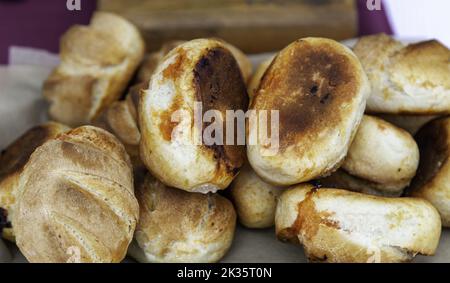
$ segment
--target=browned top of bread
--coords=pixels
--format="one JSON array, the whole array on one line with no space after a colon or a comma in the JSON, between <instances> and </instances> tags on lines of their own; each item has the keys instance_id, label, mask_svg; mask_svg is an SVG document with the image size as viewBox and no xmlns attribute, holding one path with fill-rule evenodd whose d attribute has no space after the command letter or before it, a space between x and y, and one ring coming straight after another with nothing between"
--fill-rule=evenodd
<instances>
[{"instance_id":1,"label":"browned top of bread","mask_svg":"<svg viewBox=\"0 0 450 283\"><path fill-rule=\"evenodd\" d=\"M229 200L217 194L206 194L192 193L168 187L164 185L148 173L143 183L136 188L136 194L140 207L140 219L136 231L136 238L140 246L147 255L149 261L156 262L171 262L175 261L188 262L213 262L219 260L229 248L234 234L236 216L233 206Z\"/></svg>"},{"instance_id":2,"label":"browned top of bread","mask_svg":"<svg viewBox=\"0 0 450 283\"><path fill-rule=\"evenodd\" d=\"M280 109L280 145L282 149L304 136L314 136L324 127L334 127L331 125L340 123L342 115L345 115L345 109L340 106L351 102L359 86L359 80L352 67L353 63L348 56L336 51L336 46L326 41L319 45L305 40L298 40L278 54L263 77L258 90L255 95L251 107L258 109Z\"/></svg>"},{"instance_id":3,"label":"browned top of bread","mask_svg":"<svg viewBox=\"0 0 450 283\"><path fill-rule=\"evenodd\" d=\"M14 229L18 246L26 258L32 262L66 262L72 260L69 250L78 249L80 258L72 259L76 262L120 262L126 254L127 248L131 241L138 216L138 205L134 195L132 171L129 159L122 145L113 135L97 127L85 126L71 131L47 142L34 151L20 177L20 186L18 202L15 206Z\"/></svg>"},{"instance_id":4,"label":"browned top of bread","mask_svg":"<svg viewBox=\"0 0 450 283\"><path fill-rule=\"evenodd\" d=\"M237 172L245 157L245 147L241 145L223 145L204 139L209 135L203 135L203 142L197 139L196 133L200 133L217 125L226 129L226 111L246 110L248 106L248 98L245 85L237 62L230 51L219 41L208 39L196 39L180 45L167 54L157 68L151 79L148 89L143 92L139 113L140 125L142 139L140 145L142 159L153 175L172 187L203 192L226 188ZM202 124L195 123L194 115L205 114L209 110L215 110L214 116L221 114L217 121L204 119ZM230 133L224 130L224 140L236 140L237 131ZM184 140L182 147L173 139L173 134L180 134ZM180 113L190 115L189 119L184 119ZM195 105L200 113L194 113ZM230 121L236 126L236 120ZM178 122L172 119L179 118Z\"/></svg>"},{"instance_id":5,"label":"browned top of bread","mask_svg":"<svg viewBox=\"0 0 450 283\"><path fill-rule=\"evenodd\" d=\"M196 100L202 102L203 110L202 115L209 110L219 110L225 119L227 110L235 110L240 109L246 111L248 104L248 98L246 94L246 87L241 77L237 63L232 54L227 49L220 47L206 51L197 62L194 69L194 83L196 90ZM206 150L212 151L217 159L225 163L227 170L234 172L243 165L242 157L245 153L245 149L243 146L229 145L213 145L211 146L205 146ZM234 131L233 140L236 142L237 131ZM224 141L228 140L226 130L224 133ZM203 130L209 125L204 122Z\"/></svg>"}]
</instances>

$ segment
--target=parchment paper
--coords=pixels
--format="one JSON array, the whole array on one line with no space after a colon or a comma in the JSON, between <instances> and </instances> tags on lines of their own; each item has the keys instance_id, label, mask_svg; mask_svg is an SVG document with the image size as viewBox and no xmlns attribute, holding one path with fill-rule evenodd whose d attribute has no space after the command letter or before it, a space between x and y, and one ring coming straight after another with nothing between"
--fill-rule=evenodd
<instances>
[{"instance_id":1,"label":"parchment paper","mask_svg":"<svg viewBox=\"0 0 450 283\"><path fill-rule=\"evenodd\" d=\"M51 66L30 66L17 65L13 66L0 66L0 150L23 133L27 129L46 120L46 104L41 97L41 85L51 70ZM266 262L270 263L299 262L307 262L301 247L285 244L276 240L273 229L259 230L251 230L238 226L232 248L222 261L227 262L244 263L248 262L259 263ZM414 262L450 262L450 229L444 229L437 254L433 257L418 256ZM0 239L0 262L27 262L15 246L9 243L7 245L12 255L12 259ZM251 57L253 63L256 64L271 54L260 54ZM134 260L126 259L127 263Z\"/></svg>"}]
</instances>

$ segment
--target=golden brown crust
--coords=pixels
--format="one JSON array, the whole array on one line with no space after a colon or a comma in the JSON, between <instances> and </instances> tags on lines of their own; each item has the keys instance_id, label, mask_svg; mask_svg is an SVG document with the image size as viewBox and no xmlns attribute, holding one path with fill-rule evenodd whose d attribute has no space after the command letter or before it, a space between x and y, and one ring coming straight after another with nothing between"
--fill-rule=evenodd
<instances>
[{"instance_id":1,"label":"golden brown crust","mask_svg":"<svg viewBox=\"0 0 450 283\"><path fill-rule=\"evenodd\" d=\"M48 123L34 127L29 130L16 140L4 150L2 152L0 156L0 208L4 209L7 216L7 221L11 223L13 214L13 206L16 201L16 195L18 188L19 177L22 172L25 165L34 151L46 141L52 139L69 130L69 128L59 123L50 122ZM14 233L10 226L8 229L3 229L3 236L9 240L14 241Z\"/></svg>"},{"instance_id":2,"label":"golden brown crust","mask_svg":"<svg viewBox=\"0 0 450 283\"><path fill-rule=\"evenodd\" d=\"M274 225L276 204L277 204L278 198L284 190L284 188L270 185L261 179L247 163L240 171L238 175L230 186L230 194L241 224L249 228L269 228Z\"/></svg>"},{"instance_id":3,"label":"golden brown crust","mask_svg":"<svg viewBox=\"0 0 450 283\"><path fill-rule=\"evenodd\" d=\"M308 181L327 174L337 169L345 156L362 117L370 90L370 86L361 65L354 54L346 47L332 40L320 38L304 38L296 41L278 53L263 76L257 90L252 98L250 109L258 111L267 110L274 110L279 112L279 147L274 155L268 156L263 153L268 148L259 141L257 145L248 145L247 150L247 155L252 166L263 179L275 185L290 185ZM248 138L257 134L257 126L248 123Z\"/></svg>"},{"instance_id":4,"label":"golden brown crust","mask_svg":"<svg viewBox=\"0 0 450 283\"><path fill-rule=\"evenodd\" d=\"M73 130L43 144L33 153L20 178L20 190L14 218L17 245L29 262L119 262L124 258L133 234L138 217L138 204L134 196L132 172L130 162L124 148L116 138L104 130L89 126L85 126Z\"/></svg>"},{"instance_id":5,"label":"golden brown crust","mask_svg":"<svg viewBox=\"0 0 450 283\"><path fill-rule=\"evenodd\" d=\"M321 128L335 125L340 122L344 111L339 106L350 102L357 91L358 81L350 66L354 63L347 56L337 53L332 45L324 44L313 47L308 41L298 40L290 46L289 52L280 52L262 78L259 89L254 97L251 108L258 109L280 109L280 145L282 150L305 136L315 135ZM324 113L328 113L326 119L319 117ZM303 109L308 109L308 111L299 111L300 104Z\"/></svg>"},{"instance_id":6,"label":"golden brown crust","mask_svg":"<svg viewBox=\"0 0 450 283\"><path fill-rule=\"evenodd\" d=\"M343 164L342 169L354 176L367 180L371 186L381 191L391 195L400 194L405 187L409 185L416 172L419 161L419 150L417 145L412 136L407 132L379 118L367 115L364 116Z\"/></svg>"},{"instance_id":7,"label":"golden brown crust","mask_svg":"<svg viewBox=\"0 0 450 283\"><path fill-rule=\"evenodd\" d=\"M367 105L368 111L372 113L377 113L434 115L450 113L450 51L446 46L435 40L420 42L406 46L391 37L384 34L379 34L362 37L354 47L354 51L361 61L372 85L372 93Z\"/></svg>"},{"instance_id":8,"label":"golden brown crust","mask_svg":"<svg viewBox=\"0 0 450 283\"><path fill-rule=\"evenodd\" d=\"M91 123L106 108L120 97L143 57L144 43L137 29L129 22L118 16L102 12L96 12L93 17L89 26L75 26L69 29L61 38L61 63L52 73L43 85L43 95L51 103L49 113L52 119L73 126Z\"/></svg>"},{"instance_id":9,"label":"golden brown crust","mask_svg":"<svg viewBox=\"0 0 450 283\"><path fill-rule=\"evenodd\" d=\"M202 113L213 108L219 111L224 120L216 122L225 128L226 110L246 110L248 101L245 86L236 61L229 50L219 41L208 39L197 39L185 43L172 50L159 65L150 82L148 89L143 92L142 102L140 106L139 115L142 139L140 150L142 159L152 174L169 186L189 191L202 192L208 192L226 188L235 176L245 157L244 146L240 145L223 146L219 144L212 146L205 142L197 141L196 133L204 134L200 131L211 124L207 121L200 125L194 122L194 111L200 104ZM183 141L173 140L174 129L180 130ZM175 116L182 113L189 117L181 117L181 121L174 121ZM227 135L226 129L223 137L225 143Z\"/></svg>"},{"instance_id":10,"label":"golden brown crust","mask_svg":"<svg viewBox=\"0 0 450 283\"><path fill-rule=\"evenodd\" d=\"M194 69L194 82L196 90L196 101L202 102L202 117L208 110L217 110L221 112L223 117L226 117L226 110L241 110L246 111L248 104L248 98L246 94L246 88L239 73L237 63L230 52L223 48L219 47L214 49L207 50L197 62ZM237 145L213 145L211 146L204 146L204 149L213 153L214 157L220 164L219 166L224 166L228 173L235 175L243 163L243 156L245 156L245 147ZM237 142L237 131L234 131L233 141ZM224 133L224 141L228 140L226 130ZM204 123L203 130L209 125ZM227 122L225 118L224 125Z\"/></svg>"},{"instance_id":11,"label":"golden brown crust","mask_svg":"<svg viewBox=\"0 0 450 283\"><path fill-rule=\"evenodd\" d=\"M348 191L324 188L317 189L302 186L291 189L282 195L277 210L277 235L291 241L296 238L303 246L308 257L311 261L332 262L404 262L412 260L416 254L433 255L438 245L441 232L441 221L436 209L429 203L421 199L405 198L385 198L365 195Z\"/></svg>"},{"instance_id":12,"label":"golden brown crust","mask_svg":"<svg viewBox=\"0 0 450 283\"><path fill-rule=\"evenodd\" d=\"M136 195L140 205L140 219L136 231L136 240L146 255L146 261L153 262L217 262L227 252L233 239L236 217L232 204L225 198L216 194L207 195L187 192L167 187L148 174L143 184L137 188Z\"/></svg>"}]
</instances>

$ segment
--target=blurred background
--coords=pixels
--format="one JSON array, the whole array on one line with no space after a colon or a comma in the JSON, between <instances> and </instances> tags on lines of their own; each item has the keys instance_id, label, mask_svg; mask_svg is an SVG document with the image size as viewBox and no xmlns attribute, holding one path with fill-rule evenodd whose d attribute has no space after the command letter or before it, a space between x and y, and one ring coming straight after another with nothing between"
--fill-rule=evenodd
<instances>
[{"instance_id":1,"label":"blurred background","mask_svg":"<svg viewBox=\"0 0 450 283\"><path fill-rule=\"evenodd\" d=\"M189 39L201 37L219 37L236 45L248 53L258 53L278 50L297 38L308 36L321 36L341 40L367 34L382 32L396 35L402 38L413 39L436 38L450 46L450 18L446 14L450 9L450 0L169 0L8 0L0 0L0 64L13 63L15 54L20 51L22 59L24 50L16 47L30 47L36 49L51 53L57 53L60 35L74 24L87 24L94 10L111 11L122 15L136 24L141 30L146 40L149 51L158 49L163 42L173 39ZM75 9L78 1L80 10Z\"/></svg>"}]
</instances>

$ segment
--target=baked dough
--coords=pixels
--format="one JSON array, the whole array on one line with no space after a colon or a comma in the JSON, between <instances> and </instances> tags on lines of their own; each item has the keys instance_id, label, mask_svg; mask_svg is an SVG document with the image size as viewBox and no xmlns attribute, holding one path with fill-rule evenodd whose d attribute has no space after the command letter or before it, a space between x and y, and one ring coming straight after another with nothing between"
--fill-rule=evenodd
<instances>
[{"instance_id":1,"label":"baked dough","mask_svg":"<svg viewBox=\"0 0 450 283\"><path fill-rule=\"evenodd\" d=\"M407 132L385 121L375 117L365 115L363 119L353 142L342 166L343 169L352 175L366 180L373 183L380 190L390 193L400 193L410 183L416 172L419 162L419 149L413 137Z\"/></svg>"},{"instance_id":2,"label":"baked dough","mask_svg":"<svg viewBox=\"0 0 450 283\"><path fill-rule=\"evenodd\" d=\"M227 199L217 194L205 194L191 193L165 186L160 182L148 174L142 185L137 187L136 194L140 207L140 219L136 229L135 239L141 251L134 249L130 250L131 255L141 262L180 263L209 263L219 261L226 253L231 246L235 231L236 215L233 206Z\"/></svg>"},{"instance_id":3,"label":"baked dough","mask_svg":"<svg viewBox=\"0 0 450 283\"><path fill-rule=\"evenodd\" d=\"M421 157L419 166L416 177L413 180L409 189L409 193L413 196L423 198L431 202L437 209L441 215L442 221L444 227L450 227L450 117L437 119L432 121L423 127L416 135L416 139L420 149L420 153Z\"/></svg>"},{"instance_id":4,"label":"baked dough","mask_svg":"<svg viewBox=\"0 0 450 283\"><path fill-rule=\"evenodd\" d=\"M148 82L159 63L163 60L164 56L168 54L172 49L186 42L181 40L174 40L163 44L160 50L152 53L148 54L141 65L138 72L138 82ZM219 41L232 53L236 60L238 64L245 82L249 81L252 74L252 64L248 57L243 52L233 45L224 41L224 40L216 38L211 38L211 39Z\"/></svg>"},{"instance_id":5,"label":"baked dough","mask_svg":"<svg viewBox=\"0 0 450 283\"><path fill-rule=\"evenodd\" d=\"M24 167L34 150L48 140L52 139L71 129L59 123L49 122L48 123L33 127L16 140L0 153L0 207L3 211L3 215L6 227L0 227L2 231L1 235L6 239L11 241L15 240L12 221L14 213L14 206L16 202L19 183L19 177L22 172Z\"/></svg>"},{"instance_id":6,"label":"baked dough","mask_svg":"<svg viewBox=\"0 0 450 283\"><path fill-rule=\"evenodd\" d=\"M146 85L142 83L133 86L130 88L125 100L117 101L107 108L93 124L96 126L104 129L115 135L123 144L132 161L133 167L135 170L139 170L144 167L139 155L139 145L141 137L138 120L138 110L141 92Z\"/></svg>"},{"instance_id":7,"label":"baked dough","mask_svg":"<svg viewBox=\"0 0 450 283\"><path fill-rule=\"evenodd\" d=\"M439 242L441 231L441 221L438 213L434 207L425 200L410 198L387 198L365 195L344 190L330 189L316 189L309 185L300 185L283 193L278 204L276 214L276 231L278 239L303 244L307 256L311 261L347 263L403 262L411 261L417 254L428 255L434 255Z\"/></svg>"},{"instance_id":8,"label":"baked dough","mask_svg":"<svg viewBox=\"0 0 450 283\"><path fill-rule=\"evenodd\" d=\"M360 38L353 50L360 60L367 74L372 85L372 93L367 103L367 111L375 113L414 114L430 115L450 113L450 51L446 46L435 40L426 41L408 45L407 46L385 34L378 34Z\"/></svg>"},{"instance_id":9,"label":"baked dough","mask_svg":"<svg viewBox=\"0 0 450 283\"><path fill-rule=\"evenodd\" d=\"M109 105L120 98L143 57L145 47L143 40L136 27L120 16L103 12L96 12L93 17L89 26L73 26L61 38L60 52L61 62L44 83L43 94L51 104L49 112L50 117L55 120L71 126L77 126L90 123Z\"/></svg>"},{"instance_id":10,"label":"baked dough","mask_svg":"<svg viewBox=\"0 0 450 283\"><path fill-rule=\"evenodd\" d=\"M239 174L230 186L230 192L240 223L247 228L269 228L274 225L275 211L278 198L284 190L284 188L271 185L263 181L247 163L241 170Z\"/></svg>"},{"instance_id":11,"label":"baked dough","mask_svg":"<svg viewBox=\"0 0 450 283\"><path fill-rule=\"evenodd\" d=\"M346 155L361 120L370 91L370 85L360 63L351 50L335 41L321 38L305 38L294 42L280 52L265 73L253 98L249 109L258 111L265 110L279 110L279 148L274 152L268 149L268 145L261 140L247 144L247 155L251 165L258 175L268 182L277 185L290 185L308 181L330 174L338 168ZM258 123L254 124L249 123L247 140L258 136Z\"/></svg>"},{"instance_id":12,"label":"baked dough","mask_svg":"<svg viewBox=\"0 0 450 283\"><path fill-rule=\"evenodd\" d=\"M171 51L158 66L151 80L148 88L143 93L139 111L141 135L140 152L142 160L152 174L168 186L188 191L205 193L225 189L230 184L242 165L245 158L245 149L244 145L207 145L205 139L198 141L196 136L204 136L204 130L213 124L204 122L201 130L194 121L196 101L202 108L202 116L209 110L219 110L223 120L215 121L225 129L226 110L239 110L246 111L248 104L248 98L245 84L240 73L239 68L232 54L220 41L208 39L197 39L182 44ZM227 133L223 134L223 142L227 141ZM233 137L236 143L237 130Z\"/></svg>"},{"instance_id":13,"label":"baked dough","mask_svg":"<svg viewBox=\"0 0 450 283\"><path fill-rule=\"evenodd\" d=\"M90 126L84 126L73 130L43 144L31 156L20 178L20 185L13 219L17 245L29 262L119 262L125 257L129 243L131 242L138 218L138 204L134 195L132 170L129 158L122 144L111 134L101 129Z\"/></svg>"}]
</instances>

